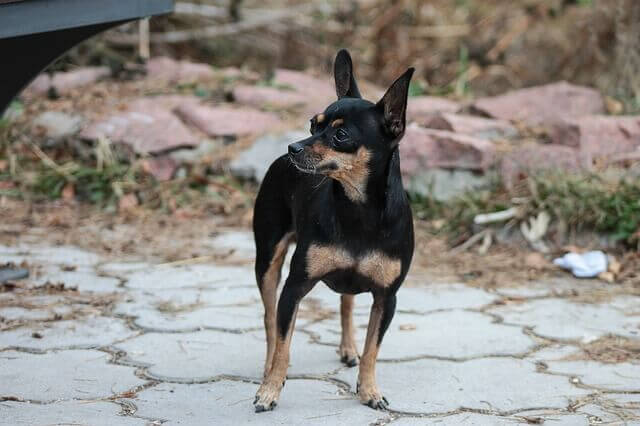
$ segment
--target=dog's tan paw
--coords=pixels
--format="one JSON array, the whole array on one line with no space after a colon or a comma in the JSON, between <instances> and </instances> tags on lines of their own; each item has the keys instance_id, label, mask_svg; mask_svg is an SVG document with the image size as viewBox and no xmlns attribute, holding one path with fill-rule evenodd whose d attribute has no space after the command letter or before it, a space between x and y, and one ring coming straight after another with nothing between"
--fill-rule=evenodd
<instances>
[{"instance_id":1,"label":"dog's tan paw","mask_svg":"<svg viewBox=\"0 0 640 426\"><path fill-rule=\"evenodd\" d=\"M275 384L268 382L263 382L263 383L258 390L255 397L254 402L255 411L256 413L273 410L277 405L277 403L281 389L282 389L282 385L279 386Z\"/></svg>"},{"instance_id":2,"label":"dog's tan paw","mask_svg":"<svg viewBox=\"0 0 640 426\"><path fill-rule=\"evenodd\" d=\"M383 410L388 409L389 405L387 400L379 391L376 385L358 385L357 391L359 399L361 403L370 407L374 409Z\"/></svg>"},{"instance_id":3,"label":"dog's tan paw","mask_svg":"<svg viewBox=\"0 0 640 426\"><path fill-rule=\"evenodd\" d=\"M350 367L355 367L358 363L359 356L355 345L345 345L341 344L339 350L340 358L341 362Z\"/></svg>"}]
</instances>

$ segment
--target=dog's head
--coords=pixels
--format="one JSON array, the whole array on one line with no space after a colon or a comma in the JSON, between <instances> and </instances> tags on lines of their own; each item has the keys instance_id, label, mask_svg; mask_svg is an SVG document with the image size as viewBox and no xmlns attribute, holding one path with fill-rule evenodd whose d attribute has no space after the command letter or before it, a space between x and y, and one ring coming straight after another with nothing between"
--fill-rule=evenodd
<instances>
[{"instance_id":1,"label":"dog's head","mask_svg":"<svg viewBox=\"0 0 640 426\"><path fill-rule=\"evenodd\" d=\"M372 170L377 167L386 168L389 158L404 133L406 122L406 109L409 83L414 70L410 68L393 83L382 98L376 104L362 99L354 77L351 57L346 50L340 50L335 58L334 71L335 83L338 100L327 107L324 112L319 113L311 118L311 137L291 144L288 149L291 161L299 170L309 173L323 174L345 183L354 183L369 175Z\"/></svg>"}]
</instances>

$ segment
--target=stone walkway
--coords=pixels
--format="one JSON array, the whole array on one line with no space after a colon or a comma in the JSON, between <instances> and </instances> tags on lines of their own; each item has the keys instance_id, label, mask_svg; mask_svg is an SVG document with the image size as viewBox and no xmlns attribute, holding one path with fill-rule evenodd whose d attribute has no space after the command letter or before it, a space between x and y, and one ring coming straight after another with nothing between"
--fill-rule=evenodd
<instances>
[{"instance_id":1,"label":"stone walkway","mask_svg":"<svg viewBox=\"0 0 640 426\"><path fill-rule=\"evenodd\" d=\"M336 352L339 336L338 297L321 284L304 300L293 341L290 375L276 411L254 415L252 403L261 375L265 347L262 326L262 309L253 275L251 234L237 231L215 238L215 249L236 249L224 264L161 265L110 259L72 247L0 246L0 261L30 264L31 278L0 288L0 425L38 424L111 425L176 424L199 425L281 424L506 425L540 423L553 425L640 424L640 365L637 357L597 349L610 341L638 346L640 335L640 298L628 296L582 301L581 291L607 289L594 281L557 281L486 291L461 284L430 285L414 275L399 293L398 310L379 354L378 381L392 408L389 412L375 411L358 403L354 393L357 369L341 366ZM361 346L368 317L369 295L356 297L355 319Z\"/></svg>"}]
</instances>

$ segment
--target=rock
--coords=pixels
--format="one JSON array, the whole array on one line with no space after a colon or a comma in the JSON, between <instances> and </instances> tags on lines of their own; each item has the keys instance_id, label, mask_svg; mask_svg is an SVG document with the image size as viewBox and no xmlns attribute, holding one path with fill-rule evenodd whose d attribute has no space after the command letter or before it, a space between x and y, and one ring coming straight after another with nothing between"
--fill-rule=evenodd
<instances>
[{"instance_id":1,"label":"rock","mask_svg":"<svg viewBox=\"0 0 640 426\"><path fill-rule=\"evenodd\" d=\"M257 139L249 149L239 154L230 164L230 170L233 175L239 177L246 179L254 179L258 182L262 181L269 167L274 160L287 152L287 148L288 144L308 137L308 132L304 131L290 131L282 134L270 134Z\"/></svg>"},{"instance_id":2,"label":"rock","mask_svg":"<svg viewBox=\"0 0 640 426\"><path fill-rule=\"evenodd\" d=\"M508 122L503 120L489 119L475 116L449 113L440 113L424 120L421 124L426 127L435 129L444 130L470 135L482 139L493 139L510 138L515 137L518 133L517 129Z\"/></svg>"},{"instance_id":3,"label":"rock","mask_svg":"<svg viewBox=\"0 0 640 426\"><path fill-rule=\"evenodd\" d=\"M401 168L404 176L410 176L427 168L461 169L479 171L486 171L495 163L495 146L489 141L447 131L427 129L421 128L415 125L409 125L404 137L400 143L401 160Z\"/></svg>"},{"instance_id":4,"label":"rock","mask_svg":"<svg viewBox=\"0 0 640 426\"><path fill-rule=\"evenodd\" d=\"M549 135L553 143L571 147L578 148L581 167L588 168L600 164L605 164L619 156L633 152L640 148L640 117L630 116L587 116L579 118L557 120L550 125Z\"/></svg>"},{"instance_id":5,"label":"rock","mask_svg":"<svg viewBox=\"0 0 640 426\"><path fill-rule=\"evenodd\" d=\"M551 145L530 144L518 148L506 154L502 159L500 171L503 183L507 188L512 189L517 182L525 179L530 176L547 171L556 171L560 170L564 172L575 171L580 169L578 158L578 150L569 146Z\"/></svg>"},{"instance_id":6,"label":"rock","mask_svg":"<svg viewBox=\"0 0 640 426\"><path fill-rule=\"evenodd\" d=\"M110 67L100 66L98 67L85 67L66 72L59 72L55 73L51 76L47 74L41 74L28 85L23 92L23 95L28 98L46 95L52 90L59 95L67 93L73 89L88 85L111 75Z\"/></svg>"},{"instance_id":7,"label":"rock","mask_svg":"<svg viewBox=\"0 0 640 426\"><path fill-rule=\"evenodd\" d=\"M469 191L489 188L493 180L493 176L467 170L434 168L416 172L410 176L404 175L404 183L407 190L412 193L427 197L431 197L439 201L448 201L464 194Z\"/></svg>"},{"instance_id":8,"label":"rock","mask_svg":"<svg viewBox=\"0 0 640 426\"><path fill-rule=\"evenodd\" d=\"M556 83L511 91L499 96L478 99L472 106L473 110L489 117L506 120L524 122L530 125L538 125L544 122L548 122L563 118L573 118L588 115L605 113L605 104L602 95L596 90L586 87L573 85L564 81Z\"/></svg>"},{"instance_id":9,"label":"rock","mask_svg":"<svg viewBox=\"0 0 640 426\"><path fill-rule=\"evenodd\" d=\"M236 87L233 91L233 97L236 102L240 104L253 106L259 108L267 107L284 108L291 108L297 106L306 105L308 98L298 92L291 90L282 90L272 87L267 87L242 85Z\"/></svg>"},{"instance_id":10,"label":"rock","mask_svg":"<svg viewBox=\"0 0 640 426\"><path fill-rule=\"evenodd\" d=\"M109 77L111 73L110 67L102 66L100 67L86 67L67 72L56 73L52 76L51 83L52 87L58 94L62 94L68 92L73 89L93 83L103 78Z\"/></svg>"},{"instance_id":11,"label":"rock","mask_svg":"<svg viewBox=\"0 0 640 426\"><path fill-rule=\"evenodd\" d=\"M441 113L455 113L462 107L456 102L445 98L430 96L417 96L409 98L407 108L407 119L410 121L414 121L419 124L423 125L435 116Z\"/></svg>"},{"instance_id":12,"label":"rock","mask_svg":"<svg viewBox=\"0 0 640 426\"><path fill-rule=\"evenodd\" d=\"M76 115L71 115L63 112L55 111L46 111L37 116L33 122L33 127L36 133L50 139L61 139L72 135L76 133L80 130L83 120L82 116Z\"/></svg>"},{"instance_id":13,"label":"rock","mask_svg":"<svg viewBox=\"0 0 640 426\"><path fill-rule=\"evenodd\" d=\"M233 108L226 106L209 106L186 104L182 104L175 111L182 119L190 123L209 136L213 137L218 136L240 136L261 133L278 126L282 123L277 116L271 113L264 112L249 108Z\"/></svg>"},{"instance_id":14,"label":"rock","mask_svg":"<svg viewBox=\"0 0 640 426\"><path fill-rule=\"evenodd\" d=\"M109 138L112 142L128 144L137 154L145 154L163 151L183 146L194 146L198 144L198 140L186 126L162 103L152 97L138 98L127 106L124 111L115 113L91 124L80 133L80 138L94 140L104 137Z\"/></svg>"},{"instance_id":15,"label":"rock","mask_svg":"<svg viewBox=\"0 0 640 426\"><path fill-rule=\"evenodd\" d=\"M311 115L324 111L326 107L337 100L335 88L334 84L331 78L317 78L305 73L293 70L277 69L273 79L274 84L285 89L292 89L302 96L306 99L306 105L304 110L304 114Z\"/></svg>"},{"instance_id":16,"label":"rock","mask_svg":"<svg viewBox=\"0 0 640 426\"><path fill-rule=\"evenodd\" d=\"M207 64L199 63L195 63L187 61L180 61L167 57L156 57L149 60L146 65L147 75L151 78L168 81L174 83L181 82L181 83L197 81L214 77L215 73L212 67Z\"/></svg>"},{"instance_id":17,"label":"rock","mask_svg":"<svg viewBox=\"0 0 640 426\"><path fill-rule=\"evenodd\" d=\"M155 177L157 180L162 181L171 180L178 165L172 156L166 155L155 157L151 157L144 160L143 165L143 169L148 173Z\"/></svg>"}]
</instances>

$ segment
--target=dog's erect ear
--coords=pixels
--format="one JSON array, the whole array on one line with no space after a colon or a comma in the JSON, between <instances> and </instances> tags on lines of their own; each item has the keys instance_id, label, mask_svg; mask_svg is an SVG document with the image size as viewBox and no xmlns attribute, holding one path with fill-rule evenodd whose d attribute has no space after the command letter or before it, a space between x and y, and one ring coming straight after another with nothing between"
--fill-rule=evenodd
<instances>
[{"instance_id":1,"label":"dog's erect ear","mask_svg":"<svg viewBox=\"0 0 640 426\"><path fill-rule=\"evenodd\" d=\"M386 130L393 136L397 137L401 136L405 129L408 92L410 80L414 72L414 67L410 68L393 83L387 91L381 100L377 103L377 107L383 112Z\"/></svg>"},{"instance_id":2,"label":"dog's erect ear","mask_svg":"<svg viewBox=\"0 0 640 426\"><path fill-rule=\"evenodd\" d=\"M341 49L336 56L334 66L334 73L336 92L339 99L346 97L357 98L361 98L361 96L354 77L352 61L349 52L345 49Z\"/></svg>"}]
</instances>

